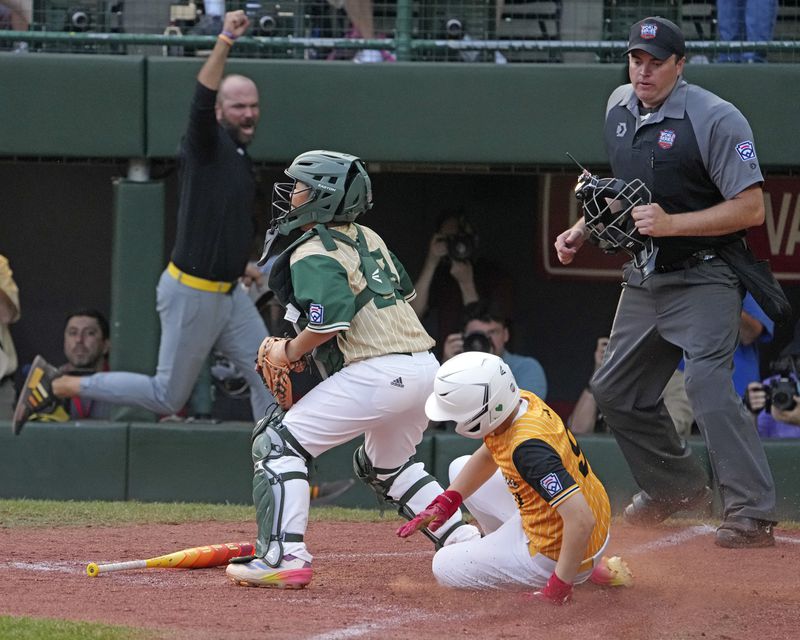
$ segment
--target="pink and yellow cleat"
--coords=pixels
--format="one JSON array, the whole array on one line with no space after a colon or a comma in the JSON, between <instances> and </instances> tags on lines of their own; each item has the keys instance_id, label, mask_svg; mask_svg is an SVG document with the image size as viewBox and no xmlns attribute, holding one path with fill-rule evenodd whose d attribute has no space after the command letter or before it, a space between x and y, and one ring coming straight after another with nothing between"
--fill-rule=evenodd
<instances>
[{"instance_id":1,"label":"pink and yellow cleat","mask_svg":"<svg viewBox=\"0 0 800 640\"><path fill-rule=\"evenodd\" d=\"M265 563L263 559L257 558L246 563L230 563L226 569L226 575L235 583L241 586L252 586L285 589L301 589L310 583L312 576L311 563L286 554L278 567L272 567Z\"/></svg>"},{"instance_id":2,"label":"pink and yellow cleat","mask_svg":"<svg viewBox=\"0 0 800 640\"><path fill-rule=\"evenodd\" d=\"M601 586L622 586L629 587L633 585L633 575L626 562L618 556L614 556L610 558L603 556L599 564L594 568L590 577L590 581Z\"/></svg>"}]
</instances>

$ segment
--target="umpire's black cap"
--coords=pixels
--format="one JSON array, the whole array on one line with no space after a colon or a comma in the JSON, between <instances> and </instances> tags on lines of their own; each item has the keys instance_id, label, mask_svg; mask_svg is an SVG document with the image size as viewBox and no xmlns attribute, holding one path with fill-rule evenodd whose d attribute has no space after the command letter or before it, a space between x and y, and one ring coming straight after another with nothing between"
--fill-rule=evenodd
<instances>
[{"instance_id":1,"label":"umpire's black cap","mask_svg":"<svg viewBox=\"0 0 800 640\"><path fill-rule=\"evenodd\" d=\"M636 50L642 50L660 60L664 60L673 55L677 55L679 59L685 56L685 41L683 33L676 24L662 17L656 16L646 18L633 25L630 31L626 54Z\"/></svg>"}]
</instances>

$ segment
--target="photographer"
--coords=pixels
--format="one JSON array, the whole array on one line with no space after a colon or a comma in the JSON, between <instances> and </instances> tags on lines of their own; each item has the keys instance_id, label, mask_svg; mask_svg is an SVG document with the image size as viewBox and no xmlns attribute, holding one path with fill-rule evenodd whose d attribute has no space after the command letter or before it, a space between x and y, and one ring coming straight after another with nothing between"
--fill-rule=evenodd
<instances>
[{"instance_id":1,"label":"photographer","mask_svg":"<svg viewBox=\"0 0 800 640\"><path fill-rule=\"evenodd\" d=\"M744 403L755 416L759 435L763 438L800 438L800 320L795 327L793 340L782 350L778 359L770 363L771 375L761 383L752 382L748 385L744 398Z\"/></svg>"},{"instance_id":2,"label":"photographer","mask_svg":"<svg viewBox=\"0 0 800 640\"><path fill-rule=\"evenodd\" d=\"M445 341L443 349L442 362L464 351L481 351L497 355L508 364L520 388L528 390L544 400L547 394L547 382L544 370L540 363L534 358L509 352L505 347L511 338L507 318L488 302L478 302L468 306L465 310L465 320L462 332L450 334Z\"/></svg>"},{"instance_id":3,"label":"photographer","mask_svg":"<svg viewBox=\"0 0 800 640\"><path fill-rule=\"evenodd\" d=\"M501 267L478 256L478 236L473 226L461 210L449 210L442 213L436 225L436 229L429 242L429 247L423 266L415 283L417 296L410 304L428 332L437 342L437 356L442 359L442 338L461 330L465 308L486 297L489 292L495 301L500 302L505 315L510 315L513 296L513 286L507 274Z\"/></svg>"}]
</instances>

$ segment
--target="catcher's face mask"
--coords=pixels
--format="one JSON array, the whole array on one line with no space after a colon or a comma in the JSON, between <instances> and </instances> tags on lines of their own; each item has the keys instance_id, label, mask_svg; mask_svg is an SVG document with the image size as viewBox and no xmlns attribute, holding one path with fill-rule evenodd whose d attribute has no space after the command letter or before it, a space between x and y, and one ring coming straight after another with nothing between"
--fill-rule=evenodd
<instances>
[{"instance_id":1,"label":"catcher's face mask","mask_svg":"<svg viewBox=\"0 0 800 640\"><path fill-rule=\"evenodd\" d=\"M582 203L585 225L590 234L590 240L610 254L622 249L633 257L634 265L644 272L654 253L652 238L642 235L637 231L631 213L635 206L651 203L651 193L640 179L635 179L629 182L614 178L599 178L595 175L583 174L579 179L575 189L576 198ZM648 270L644 275L650 275Z\"/></svg>"}]
</instances>

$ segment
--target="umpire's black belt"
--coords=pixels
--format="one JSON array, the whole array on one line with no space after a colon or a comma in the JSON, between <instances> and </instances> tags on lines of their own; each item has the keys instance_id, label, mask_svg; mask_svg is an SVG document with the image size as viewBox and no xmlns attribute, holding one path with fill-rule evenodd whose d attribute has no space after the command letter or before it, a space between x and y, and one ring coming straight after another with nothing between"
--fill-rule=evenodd
<instances>
[{"instance_id":1,"label":"umpire's black belt","mask_svg":"<svg viewBox=\"0 0 800 640\"><path fill-rule=\"evenodd\" d=\"M703 262L710 260L717 257L716 251L708 249L695 252L685 259L675 262L655 267L655 272L660 273L667 273L692 268Z\"/></svg>"}]
</instances>

